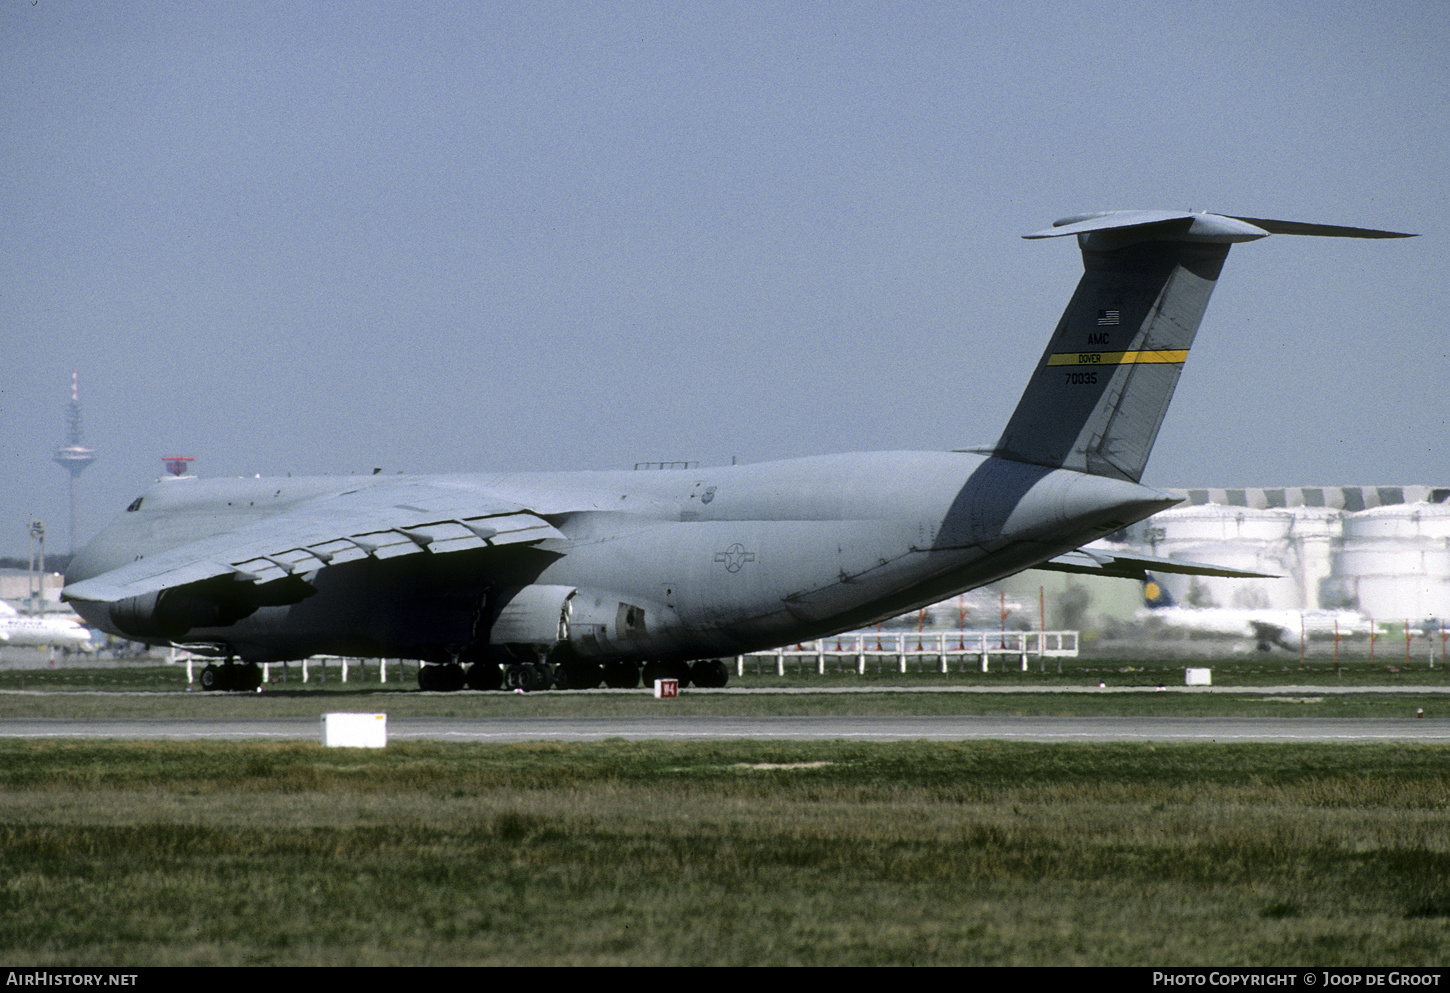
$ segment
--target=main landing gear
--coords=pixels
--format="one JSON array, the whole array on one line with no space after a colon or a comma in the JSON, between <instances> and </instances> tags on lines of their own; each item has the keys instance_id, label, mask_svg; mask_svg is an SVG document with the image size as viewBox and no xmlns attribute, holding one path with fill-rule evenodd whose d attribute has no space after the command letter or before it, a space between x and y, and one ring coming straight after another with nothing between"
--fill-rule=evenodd
<instances>
[{"instance_id":1,"label":"main landing gear","mask_svg":"<svg viewBox=\"0 0 1450 993\"><path fill-rule=\"evenodd\" d=\"M729 667L720 659L708 659L691 663L655 661L646 663L643 668L643 680L646 686L653 686L656 680L670 678L678 680L680 688L684 688L692 685L701 688L723 688L728 683Z\"/></svg>"},{"instance_id":2,"label":"main landing gear","mask_svg":"<svg viewBox=\"0 0 1450 993\"><path fill-rule=\"evenodd\" d=\"M256 663L240 663L229 659L221 665L210 663L203 668L197 680L204 691L235 691L254 692L262 686L262 670Z\"/></svg>"},{"instance_id":3,"label":"main landing gear","mask_svg":"<svg viewBox=\"0 0 1450 993\"><path fill-rule=\"evenodd\" d=\"M692 663L652 661L641 666L633 661L612 660L602 664L585 660L573 660L555 664L547 661L510 663L503 666L490 662L475 662L466 666L456 663L423 664L418 675L420 690L447 692L467 688L477 690L519 690L530 692L552 689L593 689L602 685L616 689L631 689L644 684L650 687L659 678L678 678L681 687L722 688L728 683L729 669L723 660L711 659Z\"/></svg>"},{"instance_id":4,"label":"main landing gear","mask_svg":"<svg viewBox=\"0 0 1450 993\"><path fill-rule=\"evenodd\" d=\"M454 663L446 664L424 665L419 668L418 676L420 689L428 691L453 691L461 689L465 685L466 677L463 667Z\"/></svg>"},{"instance_id":5,"label":"main landing gear","mask_svg":"<svg viewBox=\"0 0 1450 993\"><path fill-rule=\"evenodd\" d=\"M425 691L448 692L460 690L465 687L476 690L496 690L503 687L504 675L499 666L489 662L478 662L465 666L456 662L421 665L418 672L419 688Z\"/></svg>"}]
</instances>

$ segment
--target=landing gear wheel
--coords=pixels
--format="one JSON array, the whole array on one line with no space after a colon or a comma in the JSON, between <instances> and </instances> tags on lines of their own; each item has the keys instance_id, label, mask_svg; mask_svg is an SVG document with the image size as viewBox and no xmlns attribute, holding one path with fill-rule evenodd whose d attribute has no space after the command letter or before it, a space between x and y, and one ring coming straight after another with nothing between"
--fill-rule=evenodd
<instances>
[{"instance_id":1,"label":"landing gear wheel","mask_svg":"<svg viewBox=\"0 0 1450 993\"><path fill-rule=\"evenodd\" d=\"M658 680L666 678L675 678L675 674L669 663L655 660L645 663L642 675L645 688L653 688Z\"/></svg>"},{"instance_id":2,"label":"landing gear wheel","mask_svg":"<svg viewBox=\"0 0 1450 993\"><path fill-rule=\"evenodd\" d=\"M507 667L504 680L506 688L513 690L521 690L525 692L532 692L548 688L549 682L553 680L552 674L545 669L543 664L525 663L514 663Z\"/></svg>"},{"instance_id":3,"label":"landing gear wheel","mask_svg":"<svg viewBox=\"0 0 1450 993\"><path fill-rule=\"evenodd\" d=\"M482 691L499 690L503 683L503 674L499 665L492 662L477 662L468 667L466 674L466 681L469 688Z\"/></svg>"},{"instance_id":4,"label":"landing gear wheel","mask_svg":"<svg viewBox=\"0 0 1450 993\"><path fill-rule=\"evenodd\" d=\"M617 660L604 663L604 682L609 688L628 689L640 686L640 669L634 662Z\"/></svg>"},{"instance_id":5,"label":"landing gear wheel","mask_svg":"<svg viewBox=\"0 0 1450 993\"><path fill-rule=\"evenodd\" d=\"M593 689L599 687L603 678L603 671L599 663L591 661L576 661L571 664L569 679L569 689Z\"/></svg>"},{"instance_id":6,"label":"landing gear wheel","mask_svg":"<svg viewBox=\"0 0 1450 993\"><path fill-rule=\"evenodd\" d=\"M213 664L207 664L202 670L197 680L204 691L214 691L221 688L221 671Z\"/></svg>"},{"instance_id":7,"label":"landing gear wheel","mask_svg":"<svg viewBox=\"0 0 1450 993\"><path fill-rule=\"evenodd\" d=\"M231 683L234 688L240 690L254 692L261 687L263 679L261 667L253 662L235 666Z\"/></svg>"},{"instance_id":8,"label":"landing gear wheel","mask_svg":"<svg viewBox=\"0 0 1450 993\"><path fill-rule=\"evenodd\" d=\"M695 661L691 667L691 680L695 686L703 688L723 688L728 684L729 670L724 661L717 659Z\"/></svg>"},{"instance_id":9,"label":"landing gear wheel","mask_svg":"<svg viewBox=\"0 0 1450 993\"><path fill-rule=\"evenodd\" d=\"M449 692L461 689L464 684L465 678L462 667L456 664L421 664L418 673L419 688L425 691Z\"/></svg>"}]
</instances>

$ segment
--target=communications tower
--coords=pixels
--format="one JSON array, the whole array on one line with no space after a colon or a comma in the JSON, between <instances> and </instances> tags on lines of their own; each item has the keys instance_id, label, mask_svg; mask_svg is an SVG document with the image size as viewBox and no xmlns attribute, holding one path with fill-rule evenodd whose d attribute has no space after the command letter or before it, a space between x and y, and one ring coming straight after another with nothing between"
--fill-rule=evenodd
<instances>
[{"instance_id":1,"label":"communications tower","mask_svg":"<svg viewBox=\"0 0 1450 993\"><path fill-rule=\"evenodd\" d=\"M72 554L77 550L77 496L79 476L96 458L94 451L84 445L80 403L78 397L78 374L73 370L72 383L72 394L67 413L67 443L56 450L53 460L70 473L70 546Z\"/></svg>"}]
</instances>

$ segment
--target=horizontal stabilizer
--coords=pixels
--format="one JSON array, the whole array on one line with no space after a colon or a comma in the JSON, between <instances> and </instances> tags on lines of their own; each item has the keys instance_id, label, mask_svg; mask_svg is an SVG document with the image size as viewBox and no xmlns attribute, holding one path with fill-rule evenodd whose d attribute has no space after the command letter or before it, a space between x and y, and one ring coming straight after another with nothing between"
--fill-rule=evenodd
<instances>
[{"instance_id":1,"label":"horizontal stabilizer","mask_svg":"<svg viewBox=\"0 0 1450 993\"><path fill-rule=\"evenodd\" d=\"M1157 238L1176 241L1230 243L1252 241L1274 234L1309 236L1365 238L1403 238L1416 236L1411 234L1353 227L1235 216L1179 210L1132 210L1089 213L1062 218L1050 228L1024 235L1026 239L1052 238L1113 230L1142 229L1147 241Z\"/></svg>"},{"instance_id":2,"label":"horizontal stabilizer","mask_svg":"<svg viewBox=\"0 0 1450 993\"><path fill-rule=\"evenodd\" d=\"M1234 217L1235 220L1246 222L1262 229L1271 234L1376 239L1417 237L1415 234L1352 227L1244 217Z\"/></svg>"},{"instance_id":3,"label":"horizontal stabilizer","mask_svg":"<svg viewBox=\"0 0 1450 993\"><path fill-rule=\"evenodd\" d=\"M1142 582L1149 578L1149 572L1156 572L1234 578L1278 578L1270 574L1231 569L1220 566L1161 557L1112 553L1097 549L1085 548L1066 553L1034 567L1042 570L1131 579Z\"/></svg>"}]
</instances>

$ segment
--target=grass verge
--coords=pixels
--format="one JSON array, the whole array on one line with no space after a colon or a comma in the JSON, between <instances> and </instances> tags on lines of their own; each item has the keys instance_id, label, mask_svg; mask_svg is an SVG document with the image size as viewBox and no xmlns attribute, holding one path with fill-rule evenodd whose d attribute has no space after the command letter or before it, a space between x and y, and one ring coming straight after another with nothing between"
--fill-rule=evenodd
<instances>
[{"instance_id":1,"label":"grass verge","mask_svg":"<svg viewBox=\"0 0 1450 993\"><path fill-rule=\"evenodd\" d=\"M329 750L310 744L0 742L0 955L18 964L448 964L1441 964L1450 901L1450 749L1432 746L1209 746L746 742L485 746L403 742L379 751Z\"/></svg>"}]
</instances>

